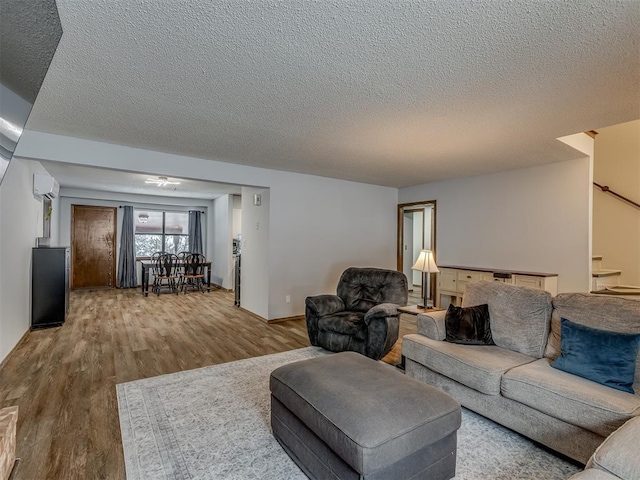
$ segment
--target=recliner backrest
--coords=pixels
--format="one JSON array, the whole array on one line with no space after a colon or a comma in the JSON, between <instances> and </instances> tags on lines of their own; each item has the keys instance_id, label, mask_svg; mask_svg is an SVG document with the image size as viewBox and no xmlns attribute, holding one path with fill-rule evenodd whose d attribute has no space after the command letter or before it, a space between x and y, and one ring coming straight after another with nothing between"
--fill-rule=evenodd
<instances>
[{"instance_id":1,"label":"recliner backrest","mask_svg":"<svg viewBox=\"0 0 640 480\"><path fill-rule=\"evenodd\" d=\"M384 303L392 303L402 306L407 305L408 295L408 283L405 274L398 271L366 267L368 268L351 267L344 271L337 286L337 294L344 302L347 310L365 312L374 306Z\"/></svg>"}]
</instances>

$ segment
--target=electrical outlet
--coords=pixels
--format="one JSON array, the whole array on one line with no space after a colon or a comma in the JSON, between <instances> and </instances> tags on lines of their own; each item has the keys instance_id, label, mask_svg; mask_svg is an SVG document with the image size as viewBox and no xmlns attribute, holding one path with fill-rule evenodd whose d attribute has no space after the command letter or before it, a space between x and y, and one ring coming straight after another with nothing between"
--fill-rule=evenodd
<instances>
[{"instance_id":1,"label":"electrical outlet","mask_svg":"<svg viewBox=\"0 0 640 480\"><path fill-rule=\"evenodd\" d=\"M290 303L291 299L290 295L286 295L285 297L285 301L286 303Z\"/></svg>"},{"instance_id":2,"label":"electrical outlet","mask_svg":"<svg viewBox=\"0 0 640 480\"><path fill-rule=\"evenodd\" d=\"M256 222L255 226L256 230L259 230L260 228L260 222Z\"/></svg>"}]
</instances>

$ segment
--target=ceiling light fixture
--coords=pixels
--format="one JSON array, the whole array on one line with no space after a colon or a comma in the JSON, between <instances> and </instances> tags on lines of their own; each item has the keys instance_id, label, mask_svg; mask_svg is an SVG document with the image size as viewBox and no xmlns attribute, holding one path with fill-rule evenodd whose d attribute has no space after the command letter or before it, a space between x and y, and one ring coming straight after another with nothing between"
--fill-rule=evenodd
<instances>
[{"instance_id":1,"label":"ceiling light fixture","mask_svg":"<svg viewBox=\"0 0 640 480\"><path fill-rule=\"evenodd\" d=\"M144 182L147 184L154 184L159 187L163 187L169 185L178 185L181 183L179 182L173 181L169 181L168 177L164 176L161 176L156 179L154 178L149 178Z\"/></svg>"}]
</instances>

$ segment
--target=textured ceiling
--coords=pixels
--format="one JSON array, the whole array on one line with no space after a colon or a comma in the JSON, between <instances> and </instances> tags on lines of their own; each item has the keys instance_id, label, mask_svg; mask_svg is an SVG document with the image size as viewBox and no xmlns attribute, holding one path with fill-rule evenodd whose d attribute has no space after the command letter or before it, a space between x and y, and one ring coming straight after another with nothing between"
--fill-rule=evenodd
<instances>
[{"instance_id":1,"label":"textured ceiling","mask_svg":"<svg viewBox=\"0 0 640 480\"><path fill-rule=\"evenodd\" d=\"M62 34L62 30L55 0L39 0L35 1L15 0L2 0L0 7L0 78L2 83L24 99L33 104L35 100L59 41Z\"/></svg>"},{"instance_id":2,"label":"textured ceiling","mask_svg":"<svg viewBox=\"0 0 640 480\"><path fill-rule=\"evenodd\" d=\"M109 192L167 197L209 200L214 199L224 194L241 194L241 186L180 178L169 178L170 181L179 181L179 185L170 185L163 187L145 184L145 180L158 177L152 174L103 169L56 162L43 161L41 162L47 171L59 182L62 187L68 188L85 189Z\"/></svg>"},{"instance_id":3,"label":"textured ceiling","mask_svg":"<svg viewBox=\"0 0 640 480\"><path fill-rule=\"evenodd\" d=\"M466 176L574 158L577 153L554 138L640 118L640 2L634 0L514 1L478 0L451 1L387 0L313 1L177 0L57 0L64 34L28 123L30 129L222 161L400 187L459 176Z\"/></svg>"}]
</instances>

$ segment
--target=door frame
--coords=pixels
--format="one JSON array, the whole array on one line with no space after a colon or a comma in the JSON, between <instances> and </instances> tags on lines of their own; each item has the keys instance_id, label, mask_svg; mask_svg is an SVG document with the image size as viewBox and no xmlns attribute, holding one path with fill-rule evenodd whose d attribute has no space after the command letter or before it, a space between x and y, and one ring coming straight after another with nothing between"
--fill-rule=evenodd
<instances>
[{"instance_id":1,"label":"door frame","mask_svg":"<svg viewBox=\"0 0 640 480\"><path fill-rule=\"evenodd\" d=\"M397 270L404 273L404 267L403 263L404 257L404 213L408 211L418 210L410 207L429 205L433 206L431 226L431 249L435 254L436 250L437 200L429 200L423 201L398 204L397 213ZM435 274L431 274L430 285L430 298L435 301L437 282L432 281ZM423 246L424 244L424 230L423 232Z\"/></svg>"},{"instance_id":2,"label":"door frame","mask_svg":"<svg viewBox=\"0 0 640 480\"><path fill-rule=\"evenodd\" d=\"M74 262L75 228L75 208L79 207L87 209L100 209L104 210L108 209L114 211L113 231L114 241L114 253L111 264L111 270L112 278L114 279L112 287L103 287L106 288L117 288L116 266L117 248L117 215L118 217L117 207L93 205L80 205L72 204L71 207L70 230L71 228L70 237L71 242L70 249L70 255L71 259L70 264L70 289L75 289L74 282Z\"/></svg>"}]
</instances>

